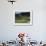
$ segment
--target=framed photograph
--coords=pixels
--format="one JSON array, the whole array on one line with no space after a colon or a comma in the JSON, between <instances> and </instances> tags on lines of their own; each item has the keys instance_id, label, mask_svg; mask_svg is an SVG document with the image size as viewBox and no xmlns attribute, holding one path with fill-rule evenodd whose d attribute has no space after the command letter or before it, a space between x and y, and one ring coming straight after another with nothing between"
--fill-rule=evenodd
<instances>
[{"instance_id":1,"label":"framed photograph","mask_svg":"<svg viewBox=\"0 0 46 46\"><path fill-rule=\"evenodd\" d=\"M25 10L27 11L23 10L25 11L16 11L15 14L15 25L32 25L32 11Z\"/></svg>"}]
</instances>

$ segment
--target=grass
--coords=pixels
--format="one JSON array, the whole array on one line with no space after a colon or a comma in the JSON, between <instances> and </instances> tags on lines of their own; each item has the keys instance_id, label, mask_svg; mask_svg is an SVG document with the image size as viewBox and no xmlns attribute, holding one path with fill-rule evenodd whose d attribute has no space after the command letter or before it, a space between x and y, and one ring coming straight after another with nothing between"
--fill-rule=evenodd
<instances>
[{"instance_id":1,"label":"grass","mask_svg":"<svg viewBox=\"0 0 46 46\"><path fill-rule=\"evenodd\" d=\"M24 16L19 16L21 17L16 17L15 22L18 23L30 23L30 17Z\"/></svg>"}]
</instances>

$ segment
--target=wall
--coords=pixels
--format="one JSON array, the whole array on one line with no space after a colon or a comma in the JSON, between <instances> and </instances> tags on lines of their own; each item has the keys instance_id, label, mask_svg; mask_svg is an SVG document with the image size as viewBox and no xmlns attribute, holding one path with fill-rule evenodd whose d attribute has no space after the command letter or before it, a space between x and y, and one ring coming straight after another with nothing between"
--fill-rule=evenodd
<instances>
[{"instance_id":1,"label":"wall","mask_svg":"<svg viewBox=\"0 0 46 46\"><path fill-rule=\"evenodd\" d=\"M12 5L11 3L6 0L0 0L0 40L12 40L10 39L15 40L15 38L16 38L18 33L21 32L25 32L31 34L31 38L34 40L41 41L39 40L44 40L42 41L46 40L46 35L45 37L46 33L46 0L18 0ZM16 26L12 23L14 23L14 15L16 10L31 10L29 11L33 10L33 25L31 26Z\"/></svg>"}]
</instances>

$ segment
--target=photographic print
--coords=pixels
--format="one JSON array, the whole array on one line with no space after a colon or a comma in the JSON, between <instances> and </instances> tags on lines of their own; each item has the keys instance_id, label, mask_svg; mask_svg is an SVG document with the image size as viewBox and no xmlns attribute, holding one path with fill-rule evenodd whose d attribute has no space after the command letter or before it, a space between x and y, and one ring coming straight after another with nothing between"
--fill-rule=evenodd
<instances>
[{"instance_id":1,"label":"photographic print","mask_svg":"<svg viewBox=\"0 0 46 46\"><path fill-rule=\"evenodd\" d=\"M16 11L15 14L15 24L18 25L31 25L32 23L32 13L29 11Z\"/></svg>"}]
</instances>

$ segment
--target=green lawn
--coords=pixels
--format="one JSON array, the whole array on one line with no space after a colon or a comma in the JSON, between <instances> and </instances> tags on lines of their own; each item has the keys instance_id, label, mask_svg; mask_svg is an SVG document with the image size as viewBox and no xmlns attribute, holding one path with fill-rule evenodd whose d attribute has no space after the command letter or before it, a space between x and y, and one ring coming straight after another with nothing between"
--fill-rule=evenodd
<instances>
[{"instance_id":1,"label":"green lawn","mask_svg":"<svg viewBox=\"0 0 46 46\"><path fill-rule=\"evenodd\" d=\"M30 23L30 17L24 16L19 16L21 17L16 17L15 22L18 23Z\"/></svg>"}]
</instances>

